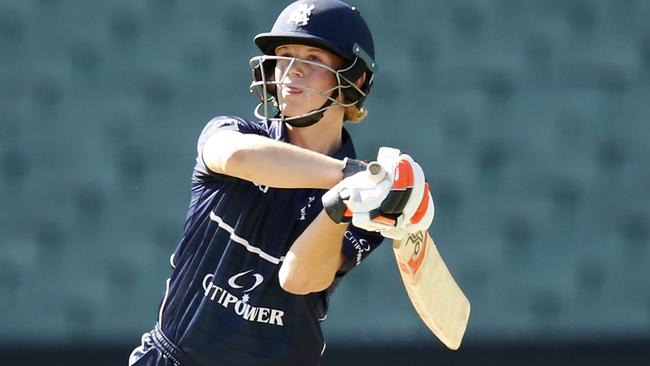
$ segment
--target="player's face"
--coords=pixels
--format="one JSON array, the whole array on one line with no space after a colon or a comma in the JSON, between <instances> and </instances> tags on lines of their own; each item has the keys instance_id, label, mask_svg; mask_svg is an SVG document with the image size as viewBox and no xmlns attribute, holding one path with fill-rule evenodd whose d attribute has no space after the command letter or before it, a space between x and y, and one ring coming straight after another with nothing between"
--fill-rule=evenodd
<instances>
[{"instance_id":1,"label":"player's face","mask_svg":"<svg viewBox=\"0 0 650 366\"><path fill-rule=\"evenodd\" d=\"M275 71L275 79L281 83L277 86L280 108L285 116L292 117L307 113L319 108L327 101L326 95L332 95L333 91L321 96L319 93L327 92L337 85L335 74L326 68L316 65L321 64L335 70L339 69L343 64L343 59L325 50L304 45L283 45L276 49L276 56L296 58L293 62L288 59L281 59L277 61ZM301 62L301 60L308 61L312 63Z\"/></svg>"}]
</instances>

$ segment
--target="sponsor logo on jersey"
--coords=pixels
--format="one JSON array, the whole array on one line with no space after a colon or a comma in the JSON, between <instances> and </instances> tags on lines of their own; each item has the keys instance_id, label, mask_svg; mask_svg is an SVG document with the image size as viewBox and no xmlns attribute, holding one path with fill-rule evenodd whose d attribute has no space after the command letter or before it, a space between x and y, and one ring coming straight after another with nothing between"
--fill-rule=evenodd
<instances>
[{"instance_id":1,"label":"sponsor logo on jersey","mask_svg":"<svg viewBox=\"0 0 650 366\"><path fill-rule=\"evenodd\" d=\"M264 281L264 277L258 273L252 273L253 269L233 275L228 279L227 284L232 289L226 289L217 285L213 282L214 274L207 274L204 278L202 283L205 296L215 302L242 318L248 321L273 325L278 326L283 326L283 319L284 311L270 308L253 305L249 303L250 298L249 293L259 286ZM240 297L235 294L236 292L241 292Z\"/></svg>"},{"instance_id":2,"label":"sponsor logo on jersey","mask_svg":"<svg viewBox=\"0 0 650 366\"><path fill-rule=\"evenodd\" d=\"M308 201L307 205L300 209L300 216L299 220L303 222L306 218L307 213L306 212L307 208L309 208L311 207L311 203L315 200L315 197L314 196L310 196L309 198L308 196Z\"/></svg>"},{"instance_id":3,"label":"sponsor logo on jersey","mask_svg":"<svg viewBox=\"0 0 650 366\"><path fill-rule=\"evenodd\" d=\"M353 235L351 231L345 231L344 237L353 244L353 246L357 251L356 261L356 265L359 265L363 257L364 253L368 253L371 249L370 245L367 240L362 238L358 239Z\"/></svg>"},{"instance_id":4,"label":"sponsor logo on jersey","mask_svg":"<svg viewBox=\"0 0 650 366\"><path fill-rule=\"evenodd\" d=\"M258 187L258 188L261 192L266 193L268 192L269 187L265 185L263 185L253 182L254 185Z\"/></svg>"},{"instance_id":5,"label":"sponsor logo on jersey","mask_svg":"<svg viewBox=\"0 0 650 366\"><path fill-rule=\"evenodd\" d=\"M235 281L253 271L251 270L253 269L237 274L231 277L228 281L229 286L235 289L240 289L244 287L244 286L237 284ZM249 287L245 290L242 291L243 293L250 292L262 283L264 279L263 276L257 273L253 273L252 275L255 279L254 284Z\"/></svg>"},{"instance_id":6,"label":"sponsor logo on jersey","mask_svg":"<svg viewBox=\"0 0 650 366\"><path fill-rule=\"evenodd\" d=\"M316 6L312 4L302 3L297 5L296 9L291 12L287 21L287 24L294 24L300 26L304 26L308 24L310 15L312 11Z\"/></svg>"}]
</instances>

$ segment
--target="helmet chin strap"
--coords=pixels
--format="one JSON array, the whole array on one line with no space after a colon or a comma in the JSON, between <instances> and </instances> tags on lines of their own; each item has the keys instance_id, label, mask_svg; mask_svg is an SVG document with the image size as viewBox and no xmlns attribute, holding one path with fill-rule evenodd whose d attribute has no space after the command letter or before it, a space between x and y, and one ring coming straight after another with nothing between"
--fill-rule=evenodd
<instances>
[{"instance_id":1,"label":"helmet chin strap","mask_svg":"<svg viewBox=\"0 0 650 366\"><path fill-rule=\"evenodd\" d=\"M332 104L332 100L328 99L320 108L314 110L315 113L311 112L306 115L305 116L293 119L284 119L284 122L294 127L300 128L304 127L308 127L314 125L322 119L324 114L328 107ZM277 113L280 114L280 112Z\"/></svg>"}]
</instances>

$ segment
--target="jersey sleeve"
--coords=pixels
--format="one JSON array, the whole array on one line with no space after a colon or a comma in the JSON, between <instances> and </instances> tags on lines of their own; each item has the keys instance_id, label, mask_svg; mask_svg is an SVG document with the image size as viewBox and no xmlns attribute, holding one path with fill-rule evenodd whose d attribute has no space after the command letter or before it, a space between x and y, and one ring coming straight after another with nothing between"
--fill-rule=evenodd
<instances>
[{"instance_id":1,"label":"jersey sleeve","mask_svg":"<svg viewBox=\"0 0 650 366\"><path fill-rule=\"evenodd\" d=\"M224 179L225 175L213 172L207 166L203 158L203 147L210 136L215 133L222 130L231 130L246 134L255 134L267 136L267 134L261 126L249 121L237 117L223 116L218 116L209 121L203 129L197 141L197 153L196 164L194 169L193 178L199 181L206 181L216 179Z\"/></svg>"},{"instance_id":2,"label":"jersey sleeve","mask_svg":"<svg viewBox=\"0 0 650 366\"><path fill-rule=\"evenodd\" d=\"M357 266L373 251L383 242L384 237L379 233L366 231L353 226L349 225L347 230L345 231L343 239L342 252L346 260L337 273L337 277L341 277Z\"/></svg>"}]
</instances>

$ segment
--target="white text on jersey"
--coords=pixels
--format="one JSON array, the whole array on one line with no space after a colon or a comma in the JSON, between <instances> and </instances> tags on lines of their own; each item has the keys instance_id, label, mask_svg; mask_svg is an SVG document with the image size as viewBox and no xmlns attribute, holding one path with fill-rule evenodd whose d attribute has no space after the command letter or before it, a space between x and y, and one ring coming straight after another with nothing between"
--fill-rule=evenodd
<instances>
[{"instance_id":1,"label":"white text on jersey","mask_svg":"<svg viewBox=\"0 0 650 366\"><path fill-rule=\"evenodd\" d=\"M240 299L225 289L213 283L214 274L209 274L204 277L203 283L203 287L205 291L205 296L211 300L216 302L245 320L259 323L263 323L278 326L283 326L283 319L284 311L280 310L263 307L257 307L248 303L249 299L249 295L245 292Z\"/></svg>"},{"instance_id":2,"label":"white text on jersey","mask_svg":"<svg viewBox=\"0 0 650 366\"><path fill-rule=\"evenodd\" d=\"M364 252L370 252L370 246L367 240L362 238L358 240L356 238L350 231L345 231L344 237L352 243L354 247L357 251L356 264L358 266L363 258Z\"/></svg>"}]
</instances>

